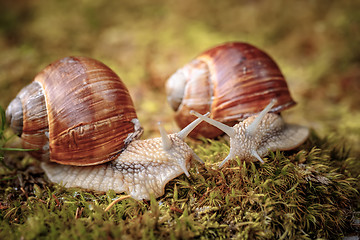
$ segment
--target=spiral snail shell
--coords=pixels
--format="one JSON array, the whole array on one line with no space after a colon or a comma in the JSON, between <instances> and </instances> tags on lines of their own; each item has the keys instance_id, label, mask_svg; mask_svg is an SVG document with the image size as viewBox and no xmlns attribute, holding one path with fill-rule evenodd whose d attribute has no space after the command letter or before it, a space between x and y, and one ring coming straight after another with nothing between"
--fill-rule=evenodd
<instances>
[{"instance_id":1,"label":"spiral snail shell","mask_svg":"<svg viewBox=\"0 0 360 240\"><path fill-rule=\"evenodd\" d=\"M51 64L38 74L32 83L22 89L6 110L7 119L14 130L21 137L24 148L36 150L29 153L36 158L43 161L42 166L50 180L57 183L61 183L68 187L79 187L99 191L105 191L112 189L118 192L126 192L136 199L149 199L151 194L158 197L164 194L164 188L167 182L183 173L189 176L188 171L192 158L202 162L183 140L201 120L196 120L178 133L167 135L160 125L161 138L138 140L143 131L136 114L134 106L126 86L112 70L102 63L94 59L82 57L66 57Z\"/></svg>"},{"instance_id":2,"label":"spiral snail shell","mask_svg":"<svg viewBox=\"0 0 360 240\"><path fill-rule=\"evenodd\" d=\"M138 122L134 106L126 86L112 70L103 64L95 60L82 57L73 58L69 57L52 63L37 75L32 83L21 90L17 96L10 104L6 112L10 124L22 138L24 148L39 150L30 152L35 157L43 160L50 159L54 162L69 165L76 165L81 166L97 164L113 160L123 149L127 142L131 142L133 137L139 137L143 130Z\"/></svg>"},{"instance_id":3,"label":"spiral snail shell","mask_svg":"<svg viewBox=\"0 0 360 240\"><path fill-rule=\"evenodd\" d=\"M267 106L271 99L275 99L276 103L270 111L278 113L295 105L289 91L285 79L278 66L270 56L261 50L247 43L237 42L231 42L217 46L205 51L199 55L189 63L174 73L168 80L166 84L166 89L169 103L175 112L175 119L179 127L184 127L196 118L190 114L190 109L202 114L210 112L210 118L231 126L246 118L259 112ZM199 125L190 135L194 137L198 136L213 137L220 135L222 131L204 122Z\"/></svg>"}]
</instances>

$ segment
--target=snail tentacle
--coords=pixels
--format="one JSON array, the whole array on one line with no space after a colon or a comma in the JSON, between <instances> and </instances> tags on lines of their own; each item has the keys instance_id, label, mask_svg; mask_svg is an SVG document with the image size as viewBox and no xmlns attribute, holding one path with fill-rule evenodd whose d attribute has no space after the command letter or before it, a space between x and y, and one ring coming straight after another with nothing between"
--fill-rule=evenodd
<instances>
[{"instance_id":1,"label":"snail tentacle","mask_svg":"<svg viewBox=\"0 0 360 240\"><path fill-rule=\"evenodd\" d=\"M202 119L195 119L194 121L189 124L185 127L179 132L177 134L180 139L185 139L194 128L199 125L202 121ZM210 113L209 112L205 114L203 115L205 116L209 116Z\"/></svg>"},{"instance_id":2,"label":"snail tentacle","mask_svg":"<svg viewBox=\"0 0 360 240\"><path fill-rule=\"evenodd\" d=\"M234 137L235 135L236 134L234 129L233 128L226 125L222 123L210 118L200 114L199 113L192 110L191 109L190 114L194 115L202 120L207 122L212 125L220 129L224 132L230 137Z\"/></svg>"},{"instance_id":3,"label":"snail tentacle","mask_svg":"<svg viewBox=\"0 0 360 240\"><path fill-rule=\"evenodd\" d=\"M250 124L246 130L246 134L252 136L254 135L258 128L260 123L263 119L264 117L271 109L276 103L276 99L272 99L268 105L259 113L251 124Z\"/></svg>"},{"instance_id":4,"label":"snail tentacle","mask_svg":"<svg viewBox=\"0 0 360 240\"><path fill-rule=\"evenodd\" d=\"M172 143L166 132L166 131L163 127L159 121L158 126L160 133L162 141L162 144L164 151L169 151L171 149L172 145Z\"/></svg>"},{"instance_id":5,"label":"snail tentacle","mask_svg":"<svg viewBox=\"0 0 360 240\"><path fill-rule=\"evenodd\" d=\"M192 152L191 153L193 158L197 161L202 164L204 164L204 162L192 149Z\"/></svg>"},{"instance_id":6,"label":"snail tentacle","mask_svg":"<svg viewBox=\"0 0 360 240\"><path fill-rule=\"evenodd\" d=\"M219 164L219 168L222 168L227 161L233 158L233 154L230 148L230 152L224 160Z\"/></svg>"},{"instance_id":7,"label":"snail tentacle","mask_svg":"<svg viewBox=\"0 0 360 240\"><path fill-rule=\"evenodd\" d=\"M254 150L251 150L252 155L256 158L263 164L264 162L257 152L257 151L253 149Z\"/></svg>"}]
</instances>

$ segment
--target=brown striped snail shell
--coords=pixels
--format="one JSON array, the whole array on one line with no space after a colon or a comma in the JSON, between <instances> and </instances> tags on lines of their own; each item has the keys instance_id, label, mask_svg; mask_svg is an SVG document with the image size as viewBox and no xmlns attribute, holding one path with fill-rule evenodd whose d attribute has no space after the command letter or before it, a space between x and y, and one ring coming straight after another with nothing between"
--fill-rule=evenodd
<instances>
[{"instance_id":1,"label":"brown striped snail shell","mask_svg":"<svg viewBox=\"0 0 360 240\"><path fill-rule=\"evenodd\" d=\"M80 57L66 57L53 63L48 66L36 76L33 82L21 90L17 96L9 105L6 111L6 115L11 127L21 136L24 148L37 150L29 152L35 157L43 161L42 166L50 180L57 183L61 183L68 187L79 187L99 191L105 191L112 189L118 192L126 192L136 199L149 199L151 194L158 197L164 194L164 188L167 182L183 173L189 176L188 170L192 159L201 161L187 144L183 140L201 120L196 120L178 133L167 135L160 125L161 138L138 140L143 131L136 114L132 100L126 87L119 77L109 68L101 62L90 58Z\"/></svg>"},{"instance_id":2,"label":"brown striped snail shell","mask_svg":"<svg viewBox=\"0 0 360 240\"><path fill-rule=\"evenodd\" d=\"M166 89L169 103L175 111L175 119L179 127L183 127L195 119L189 112L193 110L202 114L210 112L210 118L231 126L246 118L259 112L264 109L271 99L275 99L276 103L270 111L278 113L288 108L292 107L295 103L290 95L286 81L278 66L270 56L261 50L249 44L240 42L230 42L212 48L204 52L180 69L169 78L166 84ZM199 135L207 137L215 137L223 133L219 129L215 128L204 122L199 125L190 135L194 137Z\"/></svg>"},{"instance_id":3,"label":"brown striped snail shell","mask_svg":"<svg viewBox=\"0 0 360 240\"><path fill-rule=\"evenodd\" d=\"M15 127L17 133L21 135L24 148L39 150L29 152L35 157L45 160L50 158L54 162L69 165L76 165L81 166L97 164L110 161L124 149L127 140L130 143L132 136L141 136L142 128L138 122L132 100L126 87L120 79L110 68L95 60L82 57L74 58L70 57L54 62L48 66L36 76L33 82L21 90L17 96L10 104L7 110L7 115L10 122L10 126ZM22 129L18 127L17 122L21 122Z\"/></svg>"}]
</instances>

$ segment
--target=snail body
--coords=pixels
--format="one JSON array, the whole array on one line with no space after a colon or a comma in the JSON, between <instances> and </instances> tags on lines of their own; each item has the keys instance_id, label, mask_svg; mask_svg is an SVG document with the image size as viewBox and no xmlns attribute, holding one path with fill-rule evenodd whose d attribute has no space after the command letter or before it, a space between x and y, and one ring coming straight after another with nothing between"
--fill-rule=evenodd
<instances>
[{"instance_id":1,"label":"snail body","mask_svg":"<svg viewBox=\"0 0 360 240\"><path fill-rule=\"evenodd\" d=\"M175 112L175 119L179 127L183 127L195 119L189 112L193 110L202 114L210 112L210 118L231 126L248 117L256 114L265 108L271 99L275 99L276 103L270 111L278 113L295 105L295 103L291 96L285 79L279 68L273 59L263 51L249 44L240 42L230 42L212 48L202 53L171 76L166 83L166 89L169 103ZM211 138L219 135L223 132L207 123L201 123L191 134L191 136L203 136Z\"/></svg>"},{"instance_id":2,"label":"snail body","mask_svg":"<svg viewBox=\"0 0 360 240\"><path fill-rule=\"evenodd\" d=\"M218 128L230 137L230 151L227 157L220 163L219 167L222 167L228 161L237 157L243 161L259 161L264 164L263 158L269 150L273 151L278 150L290 150L295 148L305 142L309 134L309 128L295 124L285 123L283 119L279 114L273 113L269 113L270 109L276 104L276 100L274 98L261 112L242 121L232 127L226 125L222 123L193 111L190 113L207 122L213 126Z\"/></svg>"},{"instance_id":3,"label":"snail body","mask_svg":"<svg viewBox=\"0 0 360 240\"><path fill-rule=\"evenodd\" d=\"M188 171L192 159L200 160L186 143L176 134L164 135L171 143L171 147L167 150L163 145L163 138L158 138L132 141L127 147L115 160L98 165L90 166L80 166L62 165L55 163L43 162L41 165L44 170L51 181L57 183L61 183L66 187L79 187L99 191L105 191L112 189L116 192L125 192L130 195L135 199L150 199L151 195L158 197L163 195L165 186L169 181L184 173L189 177Z\"/></svg>"},{"instance_id":4,"label":"snail body","mask_svg":"<svg viewBox=\"0 0 360 240\"><path fill-rule=\"evenodd\" d=\"M109 68L102 63L91 58L79 57L67 57L51 64L38 74L32 83L22 89L6 110L7 119L14 130L21 137L24 149L36 149L29 154L42 161L42 166L51 181L70 187L80 187L93 190L102 191L113 189L118 192L127 191L134 199L149 199L151 194L157 197L162 195L167 182L183 173L189 176L188 170L192 158L201 161L183 140L201 120L195 121L178 133L167 135L160 125L161 138L145 140L137 140L141 135L143 131L136 115L135 109L127 88L118 76Z\"/></svg>"}]
</instances>

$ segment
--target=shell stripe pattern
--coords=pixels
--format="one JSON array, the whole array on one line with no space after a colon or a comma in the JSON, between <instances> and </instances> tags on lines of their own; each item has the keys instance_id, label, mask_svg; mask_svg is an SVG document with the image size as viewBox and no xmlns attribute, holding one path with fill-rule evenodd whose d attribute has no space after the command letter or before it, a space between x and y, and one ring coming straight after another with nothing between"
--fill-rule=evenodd
<instances>
[{"instance_id":1,"label":"shell stripe pattern","mask_svg":"<svg viewBox=\"0 0 360 240\"><path fill-rule=\"evenodd\" d=\"M279 68L269 55L262 51L260 51L251 45L244 43L228 43L206 51L200 55L198 59L207 63L210 72L213 89L213 100L211 104L211 117L220 121L230 121L247 117L262 110L268 103L270 99L276 99L278 104L270 112L278 112L288 108L295 104L290 95L287 84Z\"/></svg>"},{"instance_id":2,"label":"shell stripe pattern","mask_svg":"<svg viewBox=\"0 0 360 240\"><path fill-rule=\"evenodd\" d=\"M40 83L43 88L48 115L49 131L50 160L59 163L69 165L92 165L110 161L123 150L124 146L123 142L130 133L134 132L134 125L130 120L137 118L133 104L128 91L126 87L117 75L109 68L103 64L94 60L81 57L68 57L55 62L47 67L33 80Z\"/></svg>"},{"instance_id":3,"label":"shell stripe pattern","mask_svg":"<svg viewBox=\"0 0 360 240\"><path fill-rule=\"evenodd\" d=\"M33 82L27 86L21 90L17 97L20 99L22 107L23 117L23 125L21 138L22 140L22 144L25 149L37 149L37 151L28 152L33 156L38 159L45 160L49 159L48 127L48 121L45 100L43 90L38 82Z\"/></svg>"}]
</instances>

